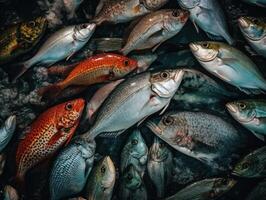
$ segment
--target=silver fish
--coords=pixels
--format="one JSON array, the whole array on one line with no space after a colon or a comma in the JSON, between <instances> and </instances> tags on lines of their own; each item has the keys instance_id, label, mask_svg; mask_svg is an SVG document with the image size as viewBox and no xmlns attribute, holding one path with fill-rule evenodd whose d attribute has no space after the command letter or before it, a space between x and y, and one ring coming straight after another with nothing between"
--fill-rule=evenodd
<instances>
[{"instance_id":1,"label":"silver fish","mask_svg":"<svg viewBox=\"0 0 266 200\"><path fill-rule=\"evenodd\" d=\"M205 42L195 42L190 44L191 51L203 67L208 71L219 78L228 83L240 89L240 90L249 94L252 93L260 93L266 90L266 81L257 67L254 62L247 57L247 56L237 49L228 45L224 43L207 41Z\"/></svg>"},{"instance_id":2,"label":"silver fish","mask_svg":"<svg viewBox=\"0 0 266 200\"><path fill-rule=\"evenodd\" d=\"M212 179L205 179L194 183L186 187L178 192L174 195L170 197L165 199L166 200L211 200L216 199L224 194L230 190L236 183L236 181L232 179L226 178L214 178Z\"/></svg>"},{"instance_id":3,"label":"silver fish","mask_svg":"<svg viewBox=\"0 0 266 200\"><path fill-rule=\"evenodd\" d=\"M15 131L16 125L16 117L17 116L13 115L6 119L6 120L2 126L0 128L0 152L2 152L2 151L7 145L11 139Z\"/></svg>"},{"instance_id":4,"label":"silver fish","mask_svg":"<svg viewBox=\"0 0 266 200\"><path fill-rule=\"evenodd\" d=\"M130 135L127 140L126 144L122 150L121 154L120 169L122 174L129 165L133 165L140 175L143 177L146 167L146 165L148 157L148 148L142 136L140 131L136 128Z\"/></svg>"},{"instance_id":5,"label":"silver fish","mask_svg":"<svg viewBox=\"0 0 266 200\"><path fill-rule=\"evenodd\" d=\"M216 0L178 0L179 5L184 9L189 10L190 14L190 18L193 23L198 25L201 29L205 31L210 38L217 39L222 38L226 40L230 45L234 42L231 36L229 35L225 17L221 7L220 6L218 1Z\"/></svg>"},{"instance_id":6,"label":"silver fish","mask_svg":"<svg viewBox=\"0 0 266 200\"><path fill-rule=\"evenodd\" d=\"M152 13L147 15L140 20L134 27L127 38L125 46L120 50L125 56L130 52L137 49L147 49L151 48L156 47L165 41L174 36L182 29L186 22L188 18L189 14L188 12L180 9L164 9Z\"/></svg>"},{"instance_id":7,"label":"silver fish","mask_svg":"<svg viewBox=\"0 0 266 200\"><path fill-rule=\"evenodd\" d=\"M3 196L3 200L18 200L20 199L17 191L12 186L8 185L7 184L4 188Z\"/></svg>"},{"instance_id":8,"label":"silver fish","mask_svg":"<svg viewBox=\"0 0 266 200\"><path fill-rule=\"evenodd\" d=\"M264 180L258 184L257 185L249 194L246 200L260 200L258 199L262 200L265 199L266 195L266 179Z\"/></svg>"},{"instance_id":9,"label":"silver fish","mask_svg":"<svg viewBox=\"0 0 266 200\"><path fill-rule=\"evenodd\" d=\"M148 116L161 110L169 105L171 99L181 83L184 72L181 70L175 69L177 70L165 70L160 72L152 73L148 72L134 76L126 80L117 86L105 101L98 111L93 124L91 128L85 133L87 137L93 138L100 134L104 136L114 137L117 136L133 125L143 120Z\"/></svg>"},{"instance_id":10,"label":"silver fish","mask_svg":"<svg viewBox=\"0 0 266 200\"><path fill-rule=\"evenodd\" d=\"M256 6L266 7L266 0L243 0L243 1L248 3L258 5Z\"/></svg>"},{"instance_id":11,"label":"silver fish","mask_svg":"<svg viewBox=\"0 0 266 200\"><path fill-rule=\"evenodd\" d=\"M147 168L149 176L156 188L157 193L157 197L161 198L165 196L165 191L172 178L173 161L173 157L172 153L165 143L160 139L156 136L155 135L153 143L149 150L149 154L148 159Z\"/></svg>"}]
</instances>

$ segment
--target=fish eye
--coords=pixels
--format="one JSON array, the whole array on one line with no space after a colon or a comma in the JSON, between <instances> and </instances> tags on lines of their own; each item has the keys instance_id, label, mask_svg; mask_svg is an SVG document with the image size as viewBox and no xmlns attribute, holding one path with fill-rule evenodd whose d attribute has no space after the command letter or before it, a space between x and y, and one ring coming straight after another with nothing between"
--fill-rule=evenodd
<instances>
[{"instance_id":1,"label":"fish eye","mask_svg":"<svg viewBox=\"0 0 266 200\"><path fill-rule=\"evenodd\" d=\"M250 165L246 162L242 164L242 169L247 169L249 166Z\"/></svg>"},{"instance_id":2,"label":"fish eye","mask_svg":"<svg viewBox=\"0 0 266 200\"><path fill-rule=\"evenodd\" d=\"M128 66L129 64L129 60L125 60L124 63L125 66Z\"/></svg>"},{"instance_id":3,"label":"fish eye","mask_svg":"<svg viewBox=\"0 0 266 200\"><path fill-rule=\"evenodd\" d=\"M174 10L172 13L173 18L174 17L178 17L179 15L179 11L178 10Z\"/></svg>"},{"instance_id":4,"label":"fish eye","mask_svg":"<svg viewBox=\"0 0 266 200\"><path fill-rule=\"evenodd\" d=\"M167 72L163 72L160 74L161 78L166 79L170 77L170 74Z\"/></svg>"},{"instance_id":5,"label":"fish eye","mask_svg":"<svg viewBox=\"0 0 266 200\"><path fill-rule=\"evenodd\" d=\"M166 125L171 125L174 121L173 117L169 116L167 116L167 117L163 119L163 123Z\"/></svg>"},{"instance_id":6,"label":"fish eye","mask_svg":"<svg viewBox=\"0 0 266 200\"><path fill-rule=\"evenodd\" d=\"M72 110L73 106L71 103L67 103L65 107L65 109L69 111Z\"/></svg>"},{"instance_id":7,"label":"fish eye","mask_svg":"<svg viewBox=\"0 0 266 200\"><path fill-rule=\"evenodd\" d=\"M83 29L87 28L87 24L82 24L81 27Z\"/></svg>"},{"instance_id":8,"label":"fish eye","mask_svg":"<svg viewBox=\"0 0 266 200\"><path fill-rule=\"evenodd\" d=\"M137 145L138 144L138 140L134 139L131 141L132 146L133 145Z\"/></svg>"},{"instance_id":9,"label":"fish eye","mask_svg":"<svg viewBox=\"0 0 266 200\"><path fill-rule=\"evenodd\" d=\"M100 170L101 170L101 173L105 173L106 169L105 166L102 166Z\"/></svg>"},{"instance_id":10,"label":"fish eye","mask_svg":"<svg viewBox=\"0 0 266 200\"><path fill-rule=\"evenodd\" d=\"M242 110L246 108L246 105L244 103L240 103L239 106Z\"/></svg>"},{"instance_id":11,"label":"fish eye","mask_svg":"<svg viewBox=\"0 0 266 200\"><path fill-rule=\"evenodd\" d=\"M34 27L35 26L35 22L33 21L31 21L27 24L31 27Z\"/></svg>"},{"instance_id":12,"label":"fish eye","mask_svg":"<svg viewBox=\"0 0 266 200\"><path fill-rule=\"evenodd\" d=\"M209 44L207 43L203 43L202 46L206 48L210 47L209 46Z\"/></svg>"}]
</instances>

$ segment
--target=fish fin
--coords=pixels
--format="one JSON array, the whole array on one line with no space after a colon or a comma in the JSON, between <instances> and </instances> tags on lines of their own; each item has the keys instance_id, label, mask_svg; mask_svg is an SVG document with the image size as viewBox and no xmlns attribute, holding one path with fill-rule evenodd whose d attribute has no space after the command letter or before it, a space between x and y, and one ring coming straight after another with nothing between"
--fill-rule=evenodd
<instances>
[{"instance_id":1,"label":"fish fin","mask_svg":"<svg viewBox=\"0 0 266 200\"><path fill-rule=\"evenodd\" d=\"M113 138L118 136L126 130L123 129L121 130L120 130L112 132L104 132L99 135L99 137L102 137Z\"/></svg>"},{"instance_id":2,"label":"fish fin","mask_svg":"<svg viewBox=\"0 0 266 200\"><path fill-rule=\"evenodd\" d=\"M67 76L74 68L77 64L78 63L72 63L74 64L65 65L59 66L61 65L57 65L49 67L47 71L49 75L58 75Z\"/></svg>"},{"instance_id":3,"label":"fish fin","mask_svg":"<svg viewBox=\"0 0 266 200\"><path fill-rule=\"evenodd\" d=\"M137 123L137 127L138 127L150 116L147 116L145 117Z\"/></svg>"},{"instance_id":4,"label":"fish fin","mask_svg":"<svg viewBox=\"0 0 266 200\"><path fill-rule=\"evenodd\" d=\"M199 29L195 21L193 19L192 22L195 28L197 33L199 33Z\"/></svg>"},{"instance_id":5,"label":"fish fin","mask_svg":"<svg viewBox=\"0 0 266 200\"><path fill-rule=\"evenodd\" d=\"M10 82L15 83L19 77L21 77L30 67L30 65L28 65L25 63L21 63L16 66L11 66L7 73L8 73L9 78Z\"/></svg>"},{"instance_id":6,"label":"fish fin","mask_svg":"<svg viewBox=\"0 0 266 200\"><path fill-rule=\"evenodd\" d=\"M265 136L255 132L252 133L259 139L265 142Z\"/></svg>"},{"instance_id":7,"label":"fish fin","mask_svg":"<svg viewBox=\"0 0 266 200\"><path fill-rule=\"evenodd\" d=\"M49 85L45 87L41 88L37 91L37 93L41 98L42 99L47 100L51 100L51 99L56 97L64 88L63 89L62 84L51 84L53 85Z\"/></svg>"},{"instance_id":8,"label":"fish fin","mask_svg":"<svg viewBox=\"0 0 266 200\"><path fill-rule=\"evenodd\" d=\"M170 102L168 102L168 103L163 109L160 113L159 115L162 115L166 110L169 106L170 104Z\"/></svg>"},{"instance_id":9,"label":"fish fin","mask_svg":"<svg viewBox=\"0 0 266 200\"><path fill-rule=\"evenodd\" d=\"M155 52L156 50L164 41L161 41L161 42L157 44L157 45L152 48L152 52Z\"/></svg>"},{"instance_id":10,"label":"fish fin","mask_svg":"<svg viewBox=\"0 0 266 200\"><path fill-rule=\"evenodd\" d=\"M96 16L99 14L103 7L106 1L107 0L100 0L96 8L95 15Z\"/></svg>"},{"instance_id":11,"label":"fish fin","mask_svg":"<svg viewBox=\"0 0 266 200\"><path fill-rule=\"evenodd\" d=\"M73 49L66 59L67 62L75 53L75 51ZM72 44L75 45L75 44L76 43Z\"/></svg>"}]
</instances>

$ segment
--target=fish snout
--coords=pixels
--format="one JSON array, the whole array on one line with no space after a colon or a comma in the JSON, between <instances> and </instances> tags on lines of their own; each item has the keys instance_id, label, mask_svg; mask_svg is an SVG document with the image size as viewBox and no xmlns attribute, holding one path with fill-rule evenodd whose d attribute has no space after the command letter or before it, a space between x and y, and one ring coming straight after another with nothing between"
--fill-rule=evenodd
<instances>
[{"instance_id":1,"label":"fish snout","mask_svg":"<svg viewBox=\"0 0 266 200\"><path fill-rule=\"evenodd\" d=\"M198 45L194 43L190 43L189 46L192 52L197 52L199 49Z\"/></svg>"},{"instance_id":2,"label":"fish snout","mask_svg":"<svg viewBox=\"0 0 266 200\"><path fill-rule=\"evenodd\" d=\"M244 17L240 17L238 20L239 25L243 28L248 28L249 27L249 23L246 21Z\"/></svg>"},{"instance_id":3,"label":"fish snout","mask_svg":"<svg viewBox=\"0 0 266 200\"><path fill-rule=\"evenodd\" d=\"M178 84L180 84L182 82L185 71L183 70L177 70L174 77L174 81Z\"/></svg>"},{"instance_id":4,"label":"fish snout","mask_svg":"<svg viewBox=\"0 0 266 200\"><path fill-rule=\"evenodd\" d=\"M15 115L11 115L6 121L5 124L5 128L11 132L14 132L16 127L16 116Z\"/></svg>"},{"instance_id":5,"label":"fish snout","mask_svg":"<svg viewBox=\"0 0 266 200\"><path fill-rule=\"evenodd\" d=\"M238 111L237 107L235 107L237 106L231 103L227 103L226 106L227 110L231 113L237 113Z\"/></svg>"}]
</instances>

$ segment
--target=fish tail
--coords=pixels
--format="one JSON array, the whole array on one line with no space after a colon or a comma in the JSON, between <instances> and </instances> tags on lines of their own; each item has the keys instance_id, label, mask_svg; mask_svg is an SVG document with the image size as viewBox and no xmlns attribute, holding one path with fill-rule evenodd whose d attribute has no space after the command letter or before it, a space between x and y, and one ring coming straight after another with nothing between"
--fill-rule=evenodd
<instances>
[{"instance_id":1,"label":"fish tail","mask_svg":"<svg viewBox=\"0 0 266 200\"><path fill-rule=\"evenodd\" d=\"M15 65L10 67L9 71L8 69L8 74L10 82L15 83L19 77L21 77L31 66L32 65L28 62L23 62L25 63L21 63L15 66Z\"/></svg>"},{"instance_id":2,"label":"fish tail","mask_svg":"<svg viewBox=\"0 0 266 200\"><path fill-rule=\"evenodd\" d=\"M59 84L53 84L39 89L37 93L41 98L42 96L42 99L49 100L50 100L58 96L58 94L65 88L61 85L63 84L57 83Z\"/></svg>"}]
</instances>

